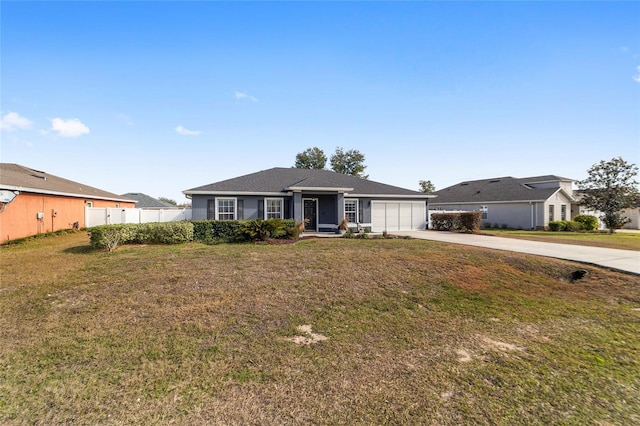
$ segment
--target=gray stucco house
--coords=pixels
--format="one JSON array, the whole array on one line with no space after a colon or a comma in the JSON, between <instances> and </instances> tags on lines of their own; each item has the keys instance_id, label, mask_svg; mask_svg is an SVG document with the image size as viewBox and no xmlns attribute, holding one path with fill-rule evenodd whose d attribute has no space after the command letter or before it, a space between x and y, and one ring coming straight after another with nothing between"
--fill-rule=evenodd
<instances>
[{"instance_id":1,"label":"gray stucco house","mask_svg":"<svg viewBox=\"0 0 640 426\"><path fill-rule=\"evenodd\" d=\"M192 218L213 220L236 219L267 219L272 218L293 219L297 222L305 222L306 231L335 231L343 218L347 218L350 227L369 227L375 232L401 230L425 229L429 199L435 196L330 171L292 168L274 168L182 191L192 202Z\"/></svg>"},{"instance_id":2,"label":"gray stucco house","mask_svg":"<svg viewBox=\"0 0 640 426\"><path fill-rule=\"evenodd\" d=\"M504 177L462 182L435 192L437 198L429 204L431 210L460 211L481 211L483 215L483 223L506 225L511 228L520 229L544 229L550 221L569 220L576 214L576 201L573 195L573 180L553 175L524 178Z\"/></svg>"}]
</instances>

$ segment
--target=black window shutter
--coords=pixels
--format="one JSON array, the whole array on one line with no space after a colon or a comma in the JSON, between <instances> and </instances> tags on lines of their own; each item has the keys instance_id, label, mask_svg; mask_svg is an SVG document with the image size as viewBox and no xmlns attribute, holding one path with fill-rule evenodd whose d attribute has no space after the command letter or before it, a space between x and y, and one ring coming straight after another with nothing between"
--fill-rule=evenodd
<instances>
[{"instance_id":1,"label":"black window shutter","mask_svg":"<svg viewBox=\"0 0 640 426\"><path fill-rule=\"evenodd\" d=\"M244 212L243 205L243 201L244 200L240 199L238 200L237 201L237 219L240 220L244 219Z\"/></svg>"},{"instance_id":2,"label":"black window shutter","mask_svg":"<svg viewBox=\"0 0 640 426\"><path fill-rule=\"evenodd\" d=\"M208 201L207 214L207 219L210 220L214 220L215 218L215 199L210 199L206 201Z\"/></svg>"},{"instance_id":3,"label":"black window shutter","mask_svg":"<svg viewBox=\"0 0 640 426\"><path fill-rule=\"evenodd\" d=\"M258 199L258 219L264 219L264 200L262 199Z\"/></svg>"},{"instance_id":4,"label":"black window shutter","mask_svg":"<svg viewBox=\"0 0 640 426\"><path fill-rule=\"evenodd\" d=\"M284 201L284 207L283 205L284 210L283 214L284 214L283 218L286 219L288 219L292 217L291 212L291 201L289 198L285 198Z\"/></svg>"},{"instance_id":5,"label":"black window shutter","mask_svg":"<svg viewBox=\"0 0 640 426\"><path fill-rule=\"evenodd\" d=\"M361 223L363 222L363 210L364 204L363 200L358 200L358 222Z\"/></svg>"}]
</instances>

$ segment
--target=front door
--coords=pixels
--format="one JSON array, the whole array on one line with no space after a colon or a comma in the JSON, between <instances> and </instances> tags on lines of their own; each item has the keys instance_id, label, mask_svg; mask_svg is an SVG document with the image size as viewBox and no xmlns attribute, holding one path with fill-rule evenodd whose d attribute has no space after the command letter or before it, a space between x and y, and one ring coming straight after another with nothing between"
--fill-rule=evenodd
<instances>
[{"instance_id":1,"label":"front door","mask_svg":"<svg viewBox=\"0 0 640 426\"><path fill-rule=\"evenodd\" d=\"M304 208L303 206L304 214L303 218L305 226L305 231L316 231L317 221L317 207L316 200L312 199L303 199Z\"/></svg>"}]
</instances>

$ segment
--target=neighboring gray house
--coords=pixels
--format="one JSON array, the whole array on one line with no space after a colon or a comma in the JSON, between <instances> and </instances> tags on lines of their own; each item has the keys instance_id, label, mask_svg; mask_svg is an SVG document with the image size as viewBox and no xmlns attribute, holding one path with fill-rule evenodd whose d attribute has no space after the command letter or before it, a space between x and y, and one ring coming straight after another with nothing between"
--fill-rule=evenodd
<instances>
[{"instance_id":1,"label":"neighboring gray house","mask_svg":"<svg viewBox=\"0 0 640 426\"><path fill-rule=\"evenodd\" d=\"M291 218L298 222L304 221L306 231L334 231L345 217L351 227L369 227L375 232L383 231L425 229L428 199L434 196L410 190L326 170L287 168L273 168L258 172L182 191L192 202L192 218L216 220L233 219L248 219Z\"/></svg>"},{"instance_id":2,"label":"neighboring gray house","mask_svg":"<svg viewBox=\"0 0 640 426\"><path fill-rule=\"evenodd\" d=\"M128 193L121 196L137 201L136 202L136 207L146 209L174 209L181 208L174 205L157 199L145 194L141 193Z\"/></svg>"},{"instance_id":3,"label":"neighboring gray house","mask_svg":"<svg viewBox=\"0 0 640 426\"><path fill-rule=\"evenodd\" d=\"M572 204L576 202L573 196L573 180L553 175L526 178L504 177L463 182L435 192L437 198L430 203L430 209L435 210L458 211L481 211L483 215L483 223L503 225L517 229L544 229L550 221L561 220L570 220L572 216Z\"/></svg>"}]
</instances>

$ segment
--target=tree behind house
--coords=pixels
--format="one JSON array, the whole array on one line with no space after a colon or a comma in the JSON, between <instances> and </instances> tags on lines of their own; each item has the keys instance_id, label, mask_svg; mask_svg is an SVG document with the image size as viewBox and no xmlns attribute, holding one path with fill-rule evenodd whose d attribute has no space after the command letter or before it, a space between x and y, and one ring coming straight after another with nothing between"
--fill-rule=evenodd
<instances>
[{"instance_id":1,"label":"tree behind house","mask_svg":"<svg viewBox=\"0 0 640 426\"><path fill-rule=\"evenodd\" d=\"M629 220L622 216L622 209L633 207L640 201L640 193L638 189L638 182L634 179L638 172L638 167L634 164L630 164L619 157L606 162L602 161L593 165L588 171L588 178L577 182L578 188L584 192L580 203L588 208L603 213L600 218L612 234L616 229L620 228Z\"/></svg>"},{"instance_id":2,"label":"tree behind house","mask_svg":"<svg viewBox=\"0 0 640 426\"><path fill-rule=\"evenodd\" d=\"M324 169L326 165L327 157L321 149L317 147L312 147L314 148L309 148L302 152L297 154L294 167L296 168L309 169Z\"/></svg>"},{"instance_id":3,"label":"tree behind house","mask_svg":"<svg viewBox=\"0 0 640 426\"><path fill-rule=\"evenodd\" d=\"M337 147L335 153L331 156L330 161L332 170L339 173L356 176L364 179L368 179L368 175L363 174L366 167L364 164L365 156L357 150L353 149L345 152L342 147Z\"/></svg>"}]
</instances>

